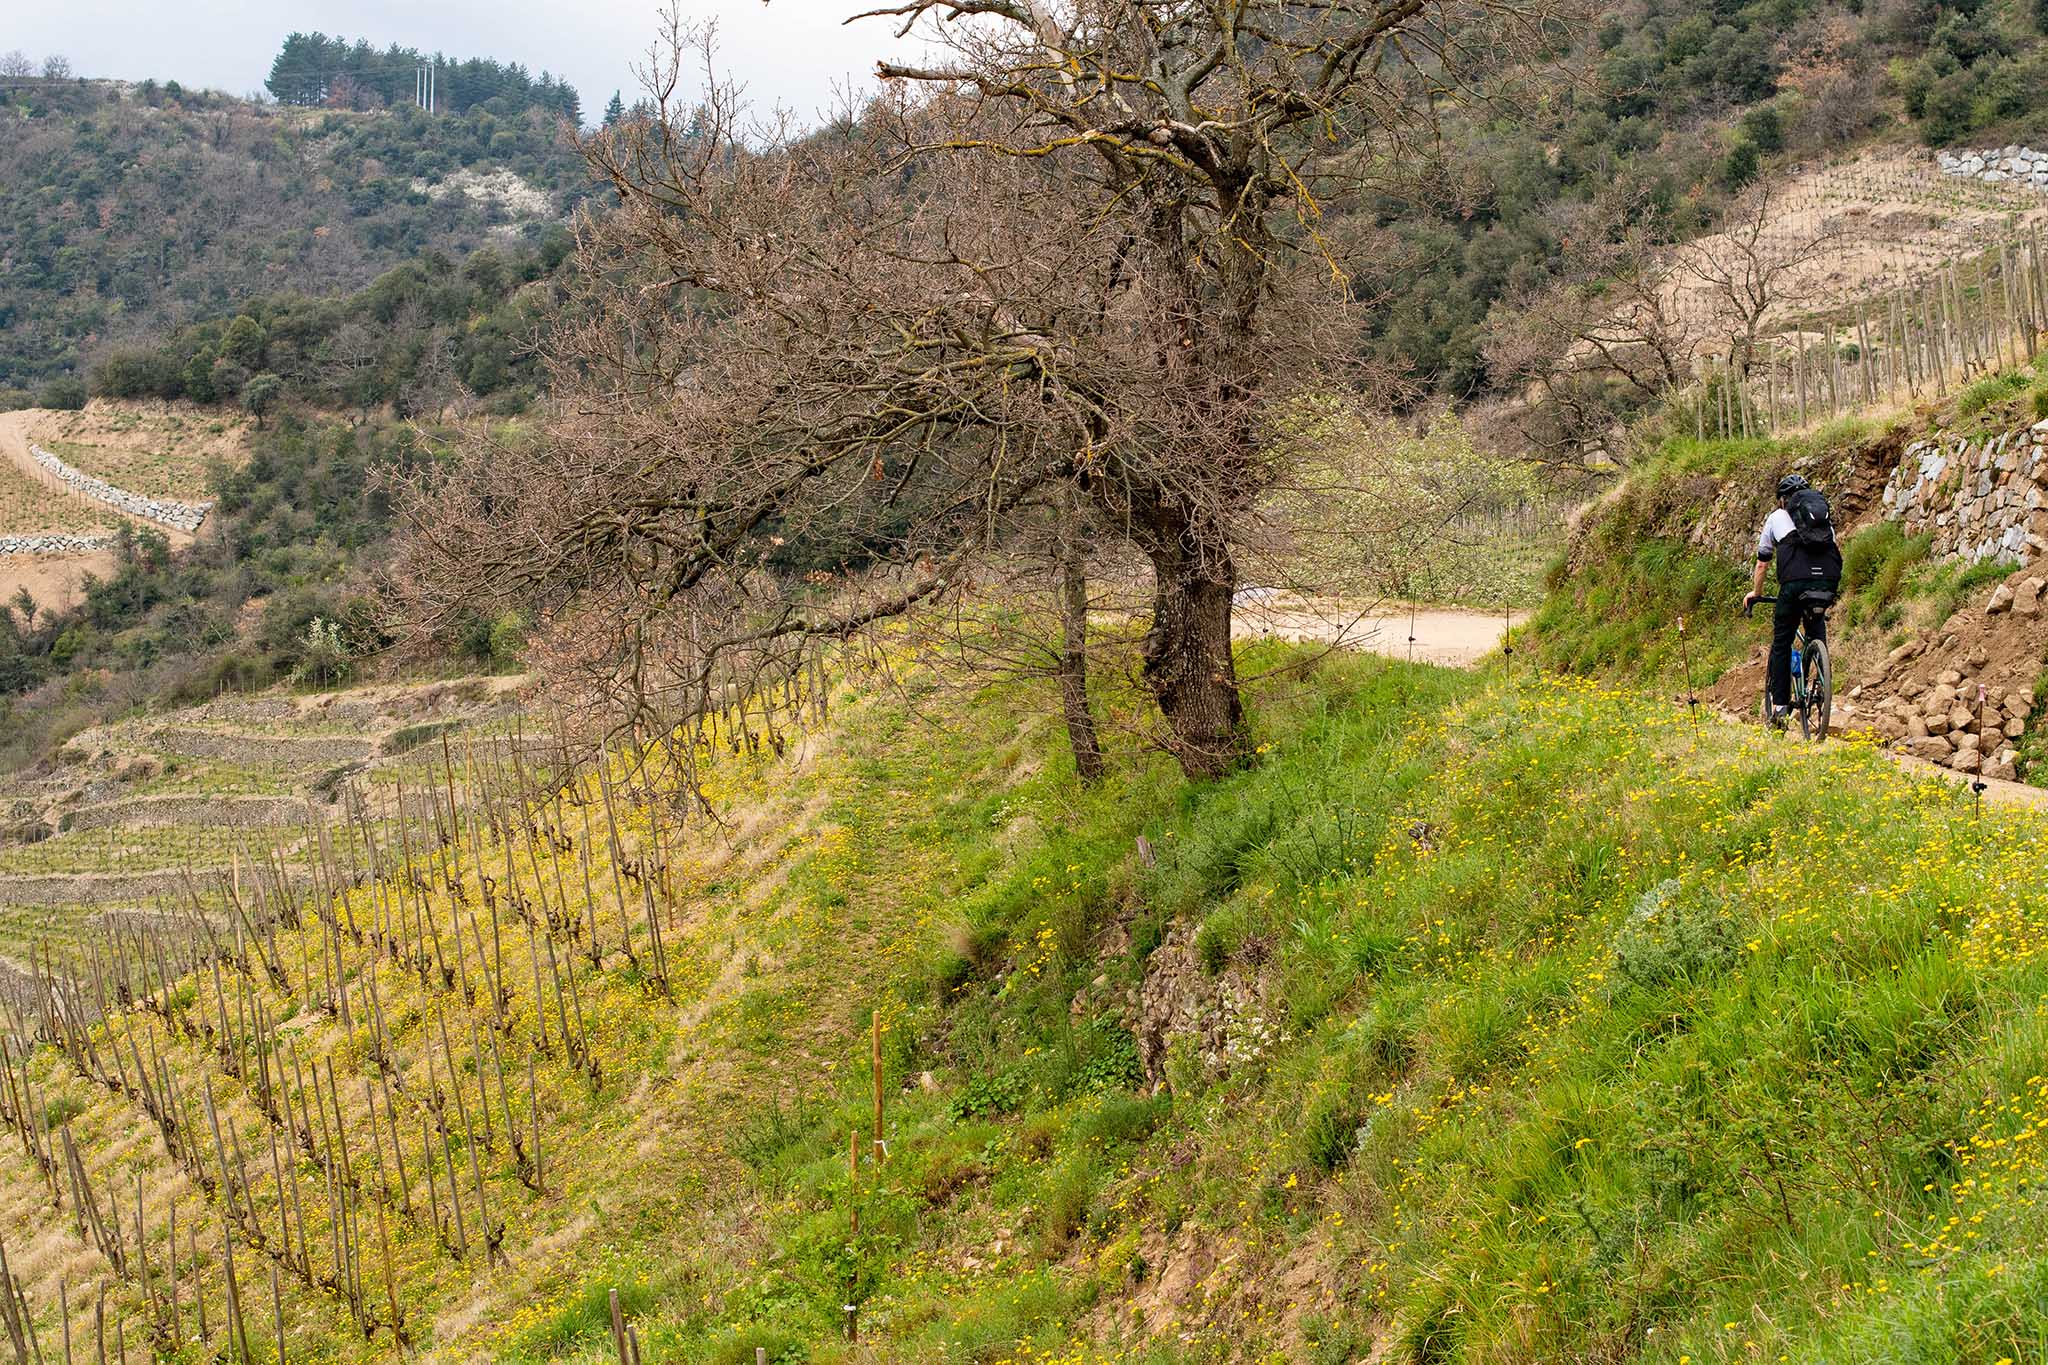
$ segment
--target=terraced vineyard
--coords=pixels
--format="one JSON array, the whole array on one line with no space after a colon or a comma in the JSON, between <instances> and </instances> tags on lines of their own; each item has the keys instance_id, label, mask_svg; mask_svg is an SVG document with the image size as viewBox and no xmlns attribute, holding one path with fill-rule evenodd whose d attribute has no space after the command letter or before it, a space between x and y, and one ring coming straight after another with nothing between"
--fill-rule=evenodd
<instances>
[{"instance_id":1,"label":"terraced vineyard","mask_svg":"<svg viewBox=\"0 0 2048 1365\"><path fill-rule=\"evenodd\" d=\"M502 684L476 682L219 707L82 734L53 770L17 784L15 845L0 851L0 898L39 880L157 876L157 893L127 906L70 902L0 907L0 994L15 1022L0 1115L14 1129L0 1162L0 1225L7 1238L0 1322L52 1351L65 1339L116 1355L130 1342L173 1359L376 1359L465 1328L467 1289L506 1275L515 1253L588 1230L588 1202L575 1191L594 1172L610 1185L621 1153L652 1153L643 1115L618 1100L665 1071L674 1007L703 996L722 927L692 921L683 908L724 859L661 798L659 772L618 761L558 786L543 742L527 737ZM251 795L255 750L284 755L296 799ZM759 781L753 758L734 755L721 777L729 794ZM208 819L241 803L249 820ZM337 766L294 762L319 751Z\"/></svg>"},{"instance_id":2,"label":"terraced vineyard","mask_svg":"<svg viewBox=\"0 0 2048 1365\"><path fill-rule=\"evenodd\" d=\"M47 533L94 533L112 530L121 520L118 514L102 505L64 494L33 478L10 463L0 459L0 535Z\"/></svg>"}]
</instances>

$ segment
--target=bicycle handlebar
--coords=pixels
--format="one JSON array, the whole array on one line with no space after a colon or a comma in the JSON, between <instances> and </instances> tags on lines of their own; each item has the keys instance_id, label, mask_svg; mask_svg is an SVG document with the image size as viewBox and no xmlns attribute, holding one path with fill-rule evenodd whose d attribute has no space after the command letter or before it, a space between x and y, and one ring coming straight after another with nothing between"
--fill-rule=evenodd
<instances>
[{"instance_id":1,"label":"bicycle handlebar","mask_svg":"<svg viewBox=\"0 0 2048 1365\"><path fill-rule=\"evenodd\" d=\"M1743 613L1746 619L1751 617L1755 605L1767 603L1774 603L1778 600L1776 595L1763 595L1746 601Z\"/></svg>"}]
</instances>

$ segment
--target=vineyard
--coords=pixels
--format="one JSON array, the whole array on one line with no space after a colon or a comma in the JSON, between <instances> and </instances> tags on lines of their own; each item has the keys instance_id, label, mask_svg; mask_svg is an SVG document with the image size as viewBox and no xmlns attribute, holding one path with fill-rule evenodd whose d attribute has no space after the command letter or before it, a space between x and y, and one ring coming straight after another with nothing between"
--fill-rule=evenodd
<instances>
[{"instance_id":1,"label":"vineyard","mask_svg":"<svg viewBox=\"0 0 2048 1365\"><path fill-rule=\"evenodd\" d=\"M123 519L110 508L57 492L42 480L34 479L9 462L0 459L0 535L48 533L96 533L109 531Z\"/></svg>"},{"instance_id":2,"label":"vineyard","mask_svg":"<svg viewBox=\"0 0 2048 1365\"><path fill-rule=\"evenodd\" d=\"M0 1208L0 1317L19 1358L114 1359L130 1348L172 1359L372 1359L434 1340L465 1291L509 1274L514 1255L588 1227L579 1188L616 1165L627 1132L649 1152L647 1116L619 1101L661 1075L679 1013L705 997L719 934L691 907L720 858L672 804L662 756L614 759L558 785L566 739L533 735L497 684L373 689L258 709L230 700L163 726L132 722L75 740L56 772L21 784L15 813L64 811L0 854L0 900L35 878L153 875L156 894L130 909L68 902L0 910L1 993L14 1021L0 1110L13 1132L0 1165L8 1206ZM760 739L742 728L705 739L730 748L714 778L720 800L758 796ZM171 786L248 807L254 823L205 819L209 801L161 794ZM322 766L340 743L363 750L338 770ZM274 756L267 780L248 777L256 751ZM283 785L299 793L295 803L253 798Z\"/></svg>"}]
</instances>

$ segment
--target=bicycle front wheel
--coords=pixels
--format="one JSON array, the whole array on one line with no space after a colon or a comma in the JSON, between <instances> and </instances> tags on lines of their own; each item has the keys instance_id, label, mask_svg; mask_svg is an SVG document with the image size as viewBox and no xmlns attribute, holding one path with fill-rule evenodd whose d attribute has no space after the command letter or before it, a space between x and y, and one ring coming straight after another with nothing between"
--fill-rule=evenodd
<instances>
[{"instance_id":1,"label":"bicycle front wheel","mask_svg":"<svg viewBox=\"0 0 2048 1365\"><path fill-rule=\"evenodd\" d=\"M1802 722L1810 741L1824 741L1828 734L1831 722L1832 688L1831 663L1825 642L1816 640L1807 644L1807 707L1802 713Z\"/></svg>"}]
</instances>

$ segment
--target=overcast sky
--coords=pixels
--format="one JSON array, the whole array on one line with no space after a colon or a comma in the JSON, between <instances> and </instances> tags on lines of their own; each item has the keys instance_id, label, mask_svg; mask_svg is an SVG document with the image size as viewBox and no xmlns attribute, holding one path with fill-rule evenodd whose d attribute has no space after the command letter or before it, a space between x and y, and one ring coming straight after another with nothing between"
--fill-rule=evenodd
<instances>
[{"instance_id":1,"label":"overcast sky","mask_svg":"<svg viewBox=\"0 0 2048 1365\"><path fill-rule=\"evenodd\" d=\"M597 118L615 88L631 103L637 83L633 74L657 31L657 0L211 0L8 0L0 10L0 51L20 48L39 63L49 53L65 54L77 75L131 79L153 78L243 94L260 89L284 36L295 30L365 38L380 49L393 43L455 58L489 57L566 77L581 94L586 119ZM717 21L722 54L756 105L785 104L807 119L829 101L835 82L866 78L876 57L892 46L888 23L872 19L842 28L843 17L868 6L844 0L683 0L685 15Z\"/></svg>"}]
</instances>

